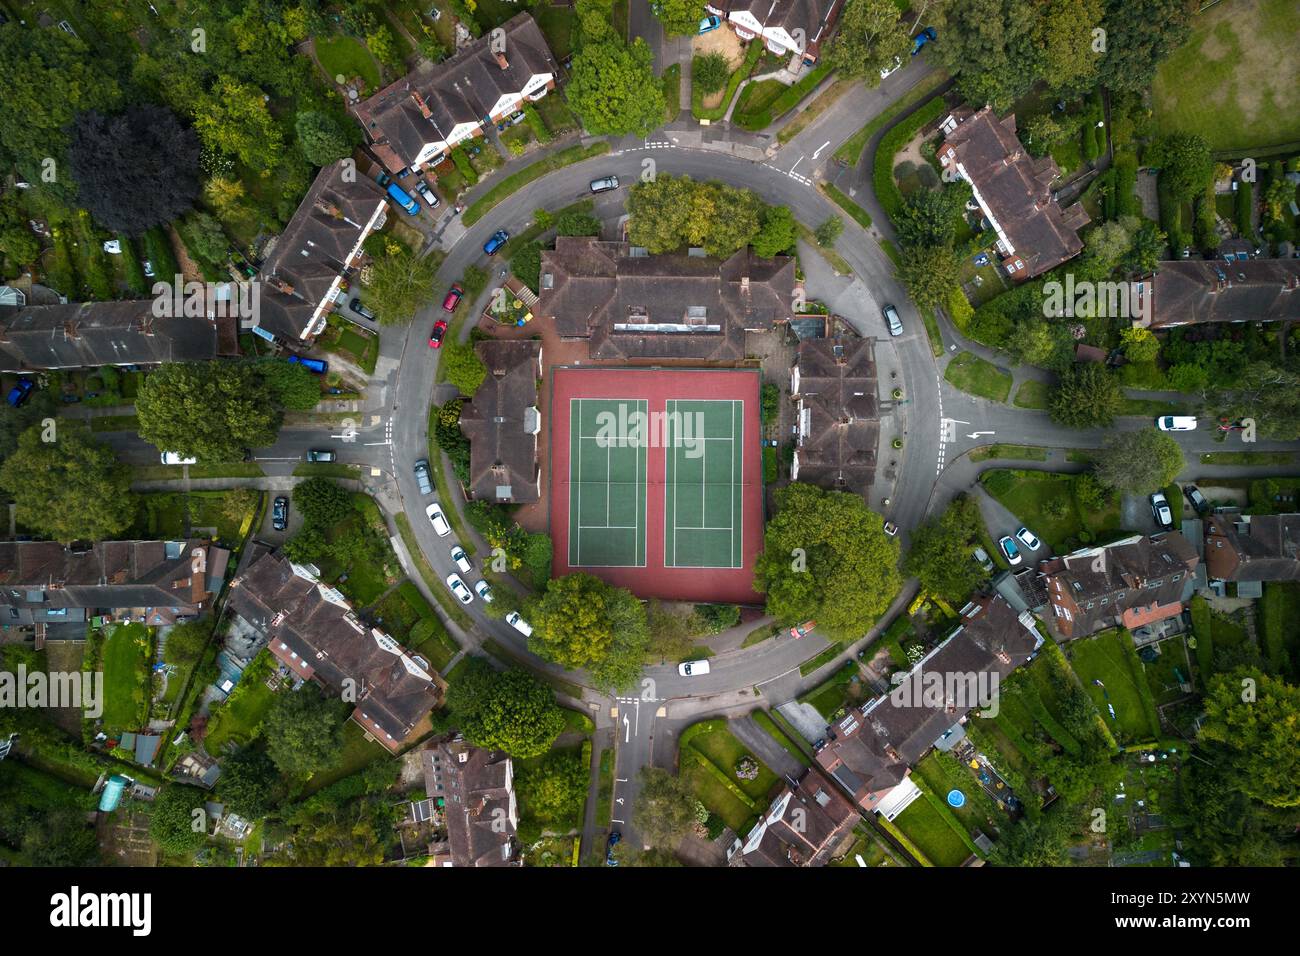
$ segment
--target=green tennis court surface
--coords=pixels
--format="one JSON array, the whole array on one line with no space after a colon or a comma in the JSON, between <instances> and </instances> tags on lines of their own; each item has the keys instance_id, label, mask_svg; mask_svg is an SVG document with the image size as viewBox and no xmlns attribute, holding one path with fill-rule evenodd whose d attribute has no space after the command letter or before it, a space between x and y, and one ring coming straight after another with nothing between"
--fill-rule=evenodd
<instances>
[{"instance_id":1,"label":"green tennis court surface","mask_svg":"<svg viewBox=\"0 0 1300 956\"><path fill-rule=\"evenodd\" d=\"M646 566L646 450L640 440L623 443L609 440L608 415L626 422L629 411L647 414L647 400L575 399L570 400L570 441L569 562L570 566L603 567Z\"/></svg>"},{"instance_id":2,"label":"green tennis court surface","mask_svg":"<svg viewBox=\"0 0 1300 956\"><path fill-rule=\"evenodd\" d=\"M665 567L742 568L742 467L744 402L732 400L670 400L666 402L668 439L665 449L665 527L664 563Z\"/></svg>"}]
</instances>

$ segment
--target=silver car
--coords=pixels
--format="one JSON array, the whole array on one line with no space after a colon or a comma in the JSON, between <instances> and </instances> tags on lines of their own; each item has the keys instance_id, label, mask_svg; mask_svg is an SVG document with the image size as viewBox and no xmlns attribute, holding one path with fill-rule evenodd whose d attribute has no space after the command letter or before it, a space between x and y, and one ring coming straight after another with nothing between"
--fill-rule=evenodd
<instances>
[{"instance_id":1,"label":"silver car","mask_svg":"<svg viewBox=\"0 0 1300 956\"><path fill-rule=\"evenodd\" d=\"M606 177L601 178L591 181L590 186L590 191L594 194L614 190L619 188L619 179L615 176L611 175Z\"/></svg>"},{"instance_id":2,"label":"silver car","mask_svg":"<svg viewBox=\"0 0 1300 956\"><path fill-rule=\"evenodd\" d=\"M891 336L902 336L904 329L895 307L891 304L886 304L883 309L883 314L885 319Z\"/></svg>"}]
</instances>

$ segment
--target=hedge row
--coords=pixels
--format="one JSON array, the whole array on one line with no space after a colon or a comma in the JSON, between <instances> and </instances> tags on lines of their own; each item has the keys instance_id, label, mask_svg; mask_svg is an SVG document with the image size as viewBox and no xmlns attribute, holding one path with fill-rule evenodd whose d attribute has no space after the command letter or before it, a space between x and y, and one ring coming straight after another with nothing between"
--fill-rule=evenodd
<instances>
[{"instance_id":1,"label":"hedge row","mask_svg":"<svg viewBox=\"0 0 1300 956\"><path fill-rule=\"evenodd\" d=\"M587 146L576 145L560 151L501 180L469 206L462 215L463 224L468 227L474 224L496 205L526 185L553 171L608 152L610 147L608 142L601 141Z\"/></svg>"},{"instance_id":2,"label":"hedge row","mask_svg":"<svg viewBox=\"0 0 1300 956\"><path fill-rule=\"evenodd\" d=\"M884 134L877 147L873 167L873 184L876 197L891 219L896 217L902 206L904 198L894 178L894 156L926 125L940 118L948 108L941 94L931 99Z\"/></svg>"},{"instance_id":3,"label":"hedge row","mask_svg":"<svg viewBox=\"0 0 1300 956\"><path fill-rule=\"evenodd\" d=\"M830 73L830 67L824 64L813 69L801 80L790 86L765 108L749 113L733 115L733 121L743 129L754 131L765 129L776 119L792 109L820 83Z\"/></svg>"}]
</instances>

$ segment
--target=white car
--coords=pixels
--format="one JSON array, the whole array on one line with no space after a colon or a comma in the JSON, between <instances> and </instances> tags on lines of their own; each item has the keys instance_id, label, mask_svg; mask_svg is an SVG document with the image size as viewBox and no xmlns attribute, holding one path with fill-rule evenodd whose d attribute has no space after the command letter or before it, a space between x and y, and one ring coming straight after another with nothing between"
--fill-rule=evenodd
<instances>
[{"instance_id":1,"label":"white car","mask_svg":"<svg viewBox=\"0 0 1300 956\"><path fill-rule=\"evenodd\" d=\"M451 549L450 556L453 562L460 572L468 575L472 570L470 562L463 548L458 545L454 545Z\"/></svg>"},{"instance_id":2,"label":"white car","mask_svg":"<svg viewBox=\"0 0 1300 956\"><path fill-rule=\"evenodd\" d=\"M1016 566L1022 562L1022 557L1014 539L1010 536L1004 536L998 540L998 545L1009 565Z\"/></svg>"},{"instance_id":3,"label":"white car","mask_svg":"<svg viewBox=\"0 0 1300 956\"><path fill-rule=\"evenodd\" d=\"M1022 526L1015 532L1015 536L1029 551L1037 551L1041 546L1041 541L1026 527Z\"/></svg>"},{"instance_id":4,"label":"white car","mask_svg":"<svg viewBox=\"0 0 1300 956\"><path fill-rule=\"evenodd\" d=\"M492 603L493 599L491 588L485 580L481 579L474 584L474 590L485 603Z\"/></svg>"},{"instance_id":5,"label":"white car","mask_svg":"<svg viewBox=\"0 0 1300 956\"><path fill-rule=\"evenodd\" d=\"M446 584L452 592L462 603L467 605L472 602L473 596L459 575L453 573L446 578Z\"/></svg>"},{"instance_id":6,"label":"white car","mask_svg":"<svg viewBox=\"0 0 1300 956\"><path fill-rule=\"evenodd\" d=\"M678 670L680 675L685 677L708 674L710 671L710 666L708 660L698 660L680 663Z\"/></svg>"},{"instance_id":7,"label":"white car","mask_svg":"<svg viewBox=\"0 0 1300 956\"><path fill-rule=\"evenodd\" d=\"M525 620L521 616L518 612L512 612L505 617L506 623L518 631L526 637L531 636L532 632L531 625Z\"/></svg>"},{"instance_id":8,"label":"white car","mask_svg":"<svg viewBox=\"0 0 1300 956\"><path fill-rule=\"evenodd\" d=\"M435 502L429 505L426 509L426 514L432 524L435 531L440 537L444 537L450 534L451 529L444 513L439 504Z\"/></svg>"},{"instance_id":9,"label":"white car","mask_svg":"<svg viewBox=\"0 0 1300 956\"><path fill-rule=\"evenodd\" d=\"M439 204L439 200L430 187L422 180L417 180L415 184L415 189L423 198L430 208L436 208Z\"/></svg>"},{"instance_id":10,"label":"white car","mask_svg":"<svg viewBox=\"0 0 1300 956\"><path fill-rule=\"evenodd\" d=\"M881 70L880 75L882 79L886 78L901 67L901 58L895 57L891 66Z\"/></svg>"},{"instance_id":11,"label":"white car","mask_svg":"<svg viewBox=\"0 0 1300 956\"><path fill-rule=\"evenodd\" d=\"M1197 419L1192 416L1164 416L1156 419L1156 424L1159 429L1165 431L1194 431L1197 427Z\"/></svg>"},{"instance_id":12,"label":"white car","mask_svg":"<svg viewBox=\"0 0 1300 956\"><path fill-rule=\"evenodd\" d=\"M161 455L161 463L164 465L193 465L197 463L197 459L192 457L188 458L184 458L178 452L164 451Z\"/></svg>"}]
</instances>

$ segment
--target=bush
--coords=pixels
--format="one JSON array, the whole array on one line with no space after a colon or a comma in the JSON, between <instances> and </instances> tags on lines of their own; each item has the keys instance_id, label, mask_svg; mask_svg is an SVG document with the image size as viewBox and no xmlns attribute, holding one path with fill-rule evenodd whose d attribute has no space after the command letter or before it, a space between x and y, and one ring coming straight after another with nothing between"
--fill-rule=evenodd
<instances>
[{"instance_id":1,"label":"bush","mask_svg":"<svg viewBox=\"0 0 1300 956\"><path fill-rule=\"evenodd\" d=\"M1252 221L1253 203L1253 183L1243 181L1238 184L1238 189L1234 197L1234 212L1236 225L1239 233L1244 237L1250 238L1255 234Z\"/></svg>"},{"instance_id":2,"label":"bush","mask_svg":"<svg viewBox=\"0 0 1300 956\"><path fill-rule=\"evenodd\" d=\"M975 313L974 309L960 287L954 287L951 291L948 298L948 314L955 326L960 330L965 331Z\"/></svg>"},{"instance_id":3,"label":"bush","mask_svg":"<svg viewBox=\"0 0 1300 956\"><path fill-rule=\"evenodd\" d=\"M941 95L933 98L886 132L878 144L873 163L873 186L876 197L891 219L895 218L903 203L903 195L894 178L893 167L893 157L920 130L929 123L939 119L947 108L945 101Z\"/></svg>"},{"instance_id":4,"label":"bush","mask_svg":"<svg viewBox=\"0 0 1300 956\"><path fill-rule=\"evenodd\" d=\"M706 96L720 92L726 85L730 72L726 58L721 53L710 53L693 57L691 72L691 84Z\"/></svg>"}]
</instances>

